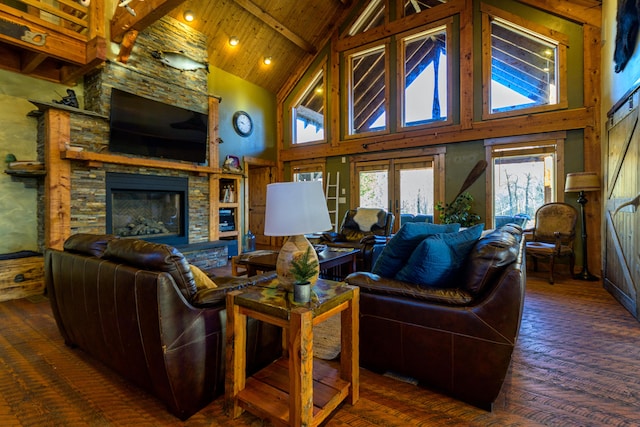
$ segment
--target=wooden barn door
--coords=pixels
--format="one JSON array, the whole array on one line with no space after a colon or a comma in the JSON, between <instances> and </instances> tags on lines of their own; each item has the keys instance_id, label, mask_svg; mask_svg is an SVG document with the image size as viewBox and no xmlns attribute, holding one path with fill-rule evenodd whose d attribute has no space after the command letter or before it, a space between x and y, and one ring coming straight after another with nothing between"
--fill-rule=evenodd
<instances>
[{"instance_id":1,"label":"wooden barn door","mask_svg":"<svg viewBox=\"0 0 640 427\"><path fill-rule=\"evenodd\" d=\"M249 159L245 158L245 170L247 171L246 190L246 200L247 204L245 212L247 212L247 229L252 231L256 238L256 245L257 249L274 246L273 238L264 235L264 225L266 202L266 186L274 180L274 167L270 162L260 161L260 159Z\"/></svg>"},{"instance_id":2,"label":"wooden barn door","mask_svg":"<svg viewBox=\"0 0 640 427\"><path fill-rule=\"evenodd\" d=\"M608 123L608 133L606 165L606 183L605 235L604 287L627 309L640 321L640 291L640 213L637 208L640 191L640 175L638 171L638 160L640 156L640 138L638 102L640 97L637 90L633 95L616 105L616 109L611 111Z\"/></svg>"}]
</instances>

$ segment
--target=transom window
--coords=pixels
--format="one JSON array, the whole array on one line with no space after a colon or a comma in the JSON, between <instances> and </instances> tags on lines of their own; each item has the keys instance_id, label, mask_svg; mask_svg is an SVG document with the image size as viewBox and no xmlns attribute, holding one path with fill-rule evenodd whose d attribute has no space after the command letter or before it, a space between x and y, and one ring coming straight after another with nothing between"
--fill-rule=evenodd
<instances>
[{"instance_id":1,"label":"transom window","mask_svg":"<svg viewBox=\"0 0 640 427\"><path fill-rule=\"evenodd\" d=\"M354 22L347 32L350 37L355 35L384 24L385 20L385 0L372 0Z\"/></svg>"},{"instance_id":2,"label":"transom window","mask_svg":"<svg viewBox=\"0 0 640 427\"><path fill-rule=\"evenodd\" d=\"M483 43L484 81L484 118L517 114L522 110L529 112L555 109L566 106L566 52L567 38L559 33L483 4Z\"/></svg>"},{"instance_id":3,"label":"transom window","mask_svg":"<svg viewBox=\"0 0 640 427\"><path fill-rule=\"evenodd\" d=\"M403 65L401 127L420 125L436 121L446 121L448 117L448 86L447 25L442 25L400 38L399 49L403 56Z\"/></svg>"},{"instance_id":4,"label":"transom window","mask_svg":"<svg viewBox=\"0 0 640 427\"><path fill-rule=\"evenodd\" d=\"M427 10L436 6L447 2L447 0L404 0L403 12L404 16L408 16L419 13L425 10Z\"/></svg>"},{"instance_id":5,"label":"transom window","mask_svg":"<svg viewBox=\"0 0 640 427\"><path fill-rule=\"evenodd\" d=\"M295 104L292 110L293 137L292 140L294 144L316 141L323 141L325 138L325 104L326 95L324 73L324 69L320 69L314 76L311 81Z\"/></svg>"}]
</instances>

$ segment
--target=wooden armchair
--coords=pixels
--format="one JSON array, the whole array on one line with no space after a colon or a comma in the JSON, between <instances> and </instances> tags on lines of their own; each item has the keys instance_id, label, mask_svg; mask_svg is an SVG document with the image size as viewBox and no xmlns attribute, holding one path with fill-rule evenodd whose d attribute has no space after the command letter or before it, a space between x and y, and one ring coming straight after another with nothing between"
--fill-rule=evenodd
<instances>
[{"instance_id":1,"label":"wooden armchair","mask_svg":"<svg viewBox=\"0 0 640 427\"><path fill-rule=\"evenodd\" d=\"M571 274L574 274L575 255L573 247L575 236L575 230L578 214L576 209L571 205L564 203L547 203L539 208L536 212L535 217L535 228L526 231L533 231L532 238L526 242L526 254L532 257L534 271L537 271L537 262L539 258L546 259L549 261L549 283L554 284L554 269L555 259L561 257L569 257L569 263Z\"/></svg>"}]
</instances>

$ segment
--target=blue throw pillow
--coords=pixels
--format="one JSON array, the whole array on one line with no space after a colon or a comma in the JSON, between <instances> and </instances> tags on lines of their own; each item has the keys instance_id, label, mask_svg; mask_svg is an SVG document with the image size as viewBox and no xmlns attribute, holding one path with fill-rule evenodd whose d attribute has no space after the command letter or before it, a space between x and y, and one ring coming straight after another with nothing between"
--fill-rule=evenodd
<instances>
[{"instance_id":1,"label":"blue throw pillow","mask_svg":"<svg viewBox=\"0 0 640 427\"><path fill-rule=\"evenodd\" d=\"M480 237L484 228L484 224L479 224L455 233L443 233L430 236L423 240L416 248L403 268L395 275L395 279L416 284L427 287L446 287L455 283L455 279L462 268L464 262L473 247Z\"/></svg>"},{"instance_id":2,"label":"blue throw pillow","mask_svg":"<svg viewBox=\"0 0 640 427\"><path fill-rule=\"evenodd\" d=\"M436 224L422 222L424 223L405 223L384 248L375 263L371 272L383 277L393 278L405 264L417 246L428 236L440 233L457 233L461 224Z\"/></svg>"}]
</instances>

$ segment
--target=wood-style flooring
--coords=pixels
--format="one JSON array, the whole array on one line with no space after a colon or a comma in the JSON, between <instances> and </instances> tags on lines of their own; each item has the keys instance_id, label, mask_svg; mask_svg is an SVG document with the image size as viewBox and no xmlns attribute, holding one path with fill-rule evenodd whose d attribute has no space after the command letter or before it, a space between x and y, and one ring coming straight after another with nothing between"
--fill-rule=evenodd
<instances>
[{"instance_id":1,"label":"wood-style flooring","mask_svg":"<svg viewBox=\"0 0 640 427\"><path fill-rule=\"evenodd\" d=\"M378 426L640 426L640 324L602 288L601 283L575 281L558 274L555 286L546 283L546 273L529 272L523 320L510 371L492 413L487 412L425 389L362 369L360 399L355 406L341 405L324 425L361 427ZM168 413L158 400L133 386L79 350L68 349L60 338L46 298L38 297L0 303L0 426L156 426L173 425L196 426L262 426L271 424L246 413L233 421L224 414L221 397L183 423Z\"/></svg>"}]
</instances>

